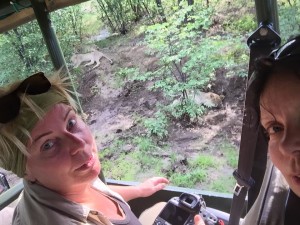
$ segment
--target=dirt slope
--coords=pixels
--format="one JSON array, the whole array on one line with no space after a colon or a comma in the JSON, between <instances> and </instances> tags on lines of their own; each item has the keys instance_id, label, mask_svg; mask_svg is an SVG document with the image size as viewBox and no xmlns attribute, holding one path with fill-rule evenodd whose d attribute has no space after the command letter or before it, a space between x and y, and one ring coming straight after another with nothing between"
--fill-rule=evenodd
<instances>
[{"instance_id":1,"label":"dirt slope","mask_svg":"<svg viewBox=\"0 0 300 225\"><path fill-rule=\"evenodd\" d=\"M142 82L126 82L117 86L118 81L114 74L118 67L138 67L143 71L154 70L156 66L157 59L146 54L146 47L141 44L135 38L124 44L120 44L108 49L101 50L114 60L114 64L110 65L108 61L102 59L100 67L93 70L89 68L84 68L84 73L80 84L79 91L82 95L82 103L84 111L89 115L88 122L96 135L98 147L100 151L111 144L114 139L120 135L134 135L137 130L133 129L135 122L134 115L138 114L144 117L149 117L155 113L155 103L164 101L161 93L150 91L146 88L152 83ZM242 111L244 98L245 82L245 78L237 77L226 77L226 70L219 70L216 74L216 79L212 84L210 91L224 96L221 106L210 110L208 114L204 116L196 126L185 128L177 124L171 125L168 131L169 135L167 141L170 147L174 152L178 152L189 157L193 157L203 152L210 153L222 157L223 153L220 147L224 142L228 142L234 146L238 152L242 121ZM226 175L230 175L233 169L229 167L221 171Z\"/></svg>"}]
</instances>

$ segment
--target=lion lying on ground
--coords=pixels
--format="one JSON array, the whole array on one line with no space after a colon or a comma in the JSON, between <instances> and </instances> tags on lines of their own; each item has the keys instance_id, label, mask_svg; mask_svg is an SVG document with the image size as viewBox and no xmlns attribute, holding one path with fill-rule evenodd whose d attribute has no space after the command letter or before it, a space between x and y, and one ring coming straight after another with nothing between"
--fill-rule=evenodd
<instances>
[{"instance_id":1,"label":"lion lying on ground","mask_svg":"<svg viewBox=\"0 0 300 225\"><path fill-rule=\"evenodd\" d=\"M83 54L73 54L71 58L71 60L74 66L74 68L76 68L81 64L84 62L90 61L88 63L83 66L88 66L93 64L96 63L96 65L91 69L93 69L99 66L100 64L100 59L103 57L110 61L111 64L113 64L113 61L103 53L99 51L95 50L92 52L91 52Z\"/></svg>"}]
</instances>

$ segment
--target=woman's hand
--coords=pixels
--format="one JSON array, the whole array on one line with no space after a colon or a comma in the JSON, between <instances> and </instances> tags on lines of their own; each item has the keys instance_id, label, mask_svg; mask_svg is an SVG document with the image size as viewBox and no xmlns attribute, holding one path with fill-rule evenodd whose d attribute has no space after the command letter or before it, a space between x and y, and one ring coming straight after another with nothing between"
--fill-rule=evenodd
<instances>
[{"instance_id":1,"label":"woman's hand","mask_svg":"<svg viewBox=\"0 0 300 225\"><path fill-rule=\"evenodd\" d=\"M128 201L136 198L143 197L147 197L162 189L169 183L168 179L161 177L153 177L149 179L148 179L142 183L136 186L121 186L109 185L110 188L121 195L125 201Z\"/></svg>"},{"instance_id":2,"label":"woman's hand","mask_svg":"<svg viewBox=\"0 0 300 225\"><path fill-rule=\"evenodd\" d=\"M147 197L153 194L158 191L163 189L169 183L168 179L167 179L163 177L154 177L150 178L145 181L137 186L138 189L139 187L140 197Z\"/></svg>"},{"instance_id":3,"label":"woman's hand","mask_svg":"<svg viewBox=\"0 0 300 225\"><path fill-rule=\"evenodd\" d=\"M197 225L205 225L204 221L203 220L200 215L195 215L194 220L194 224Z\"/></svg>"}]
</instances>

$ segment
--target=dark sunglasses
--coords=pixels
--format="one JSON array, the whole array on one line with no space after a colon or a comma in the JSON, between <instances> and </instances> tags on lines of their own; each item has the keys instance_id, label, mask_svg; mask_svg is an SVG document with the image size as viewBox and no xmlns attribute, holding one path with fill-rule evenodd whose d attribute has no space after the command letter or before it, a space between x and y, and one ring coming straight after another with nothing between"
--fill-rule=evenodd
<instances>
[{"instance_id":1,"label":"dark sunglasses","mask_svg":"<svg viewBox=\"0 0 300 225\"><path fill-rule=\"evenodd\" d=\"M288 57L297 55L300 56L300 36L296 36L288 41L287 43L275 50L270 54L270 57L276 60L284 59Z\"/></svg>"},{"instance_id":2,"label":"dark sunglasses","mask_svg":"<svg viewBox=\"0 0 300 225\"><path fill-rule=\"evenodd\" d=\"M51 85L49 81L45 76L43 72L39 72L22 81L18 87L15 90L8 94L4 96L0 97L0 104L1 108L0 113L0 123L6 123L12 120L18 116L20 110L21 102L19 95L20 93L24 93L30 95L34 95L41 94L46 92L50 89Z\"/></svg>"}]
</instances>

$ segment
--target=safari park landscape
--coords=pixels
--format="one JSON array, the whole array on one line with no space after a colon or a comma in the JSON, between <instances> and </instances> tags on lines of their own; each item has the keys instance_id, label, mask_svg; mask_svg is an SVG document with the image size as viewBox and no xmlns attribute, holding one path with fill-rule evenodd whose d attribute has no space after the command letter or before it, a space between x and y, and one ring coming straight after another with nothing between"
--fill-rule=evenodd
<instances>
[{"instance_id":1,"label":"safari park landscape","mask_svg":"<svg viewBox=\"0 0 300 225\"><path fill-rule=\"evenodd\" d=\"M170 181L170 185L227 193L231 193L235 182L231 174L237 165L240 137L242 125L244 99L247 77L249 54L246 41L257 26L255 18L254 2L243 0L232 1L226 0L163 1L131 0L114 1L93 0L51 13L55 28L69 67L72 80L78 93L84 115L96 138L100 158L104 174L107 179L130 181L141 181L152 176L166 176ZM3 73L0 78L2 84L40 70L51 73L52 67L39 35L37 23L31 23L1 35L0 40L2 55L0 59ZM281 24L282 37L286 39L300 30L293 23L300 18L297 11L300 7L297 1L279 0L278 8ZM76 57L81 54L99 61L99 65L95 62ZM11 66L4 62L12 58L21 67ZM6 171L11 185L18 179Z\"/></svg>"}]
</instances>

